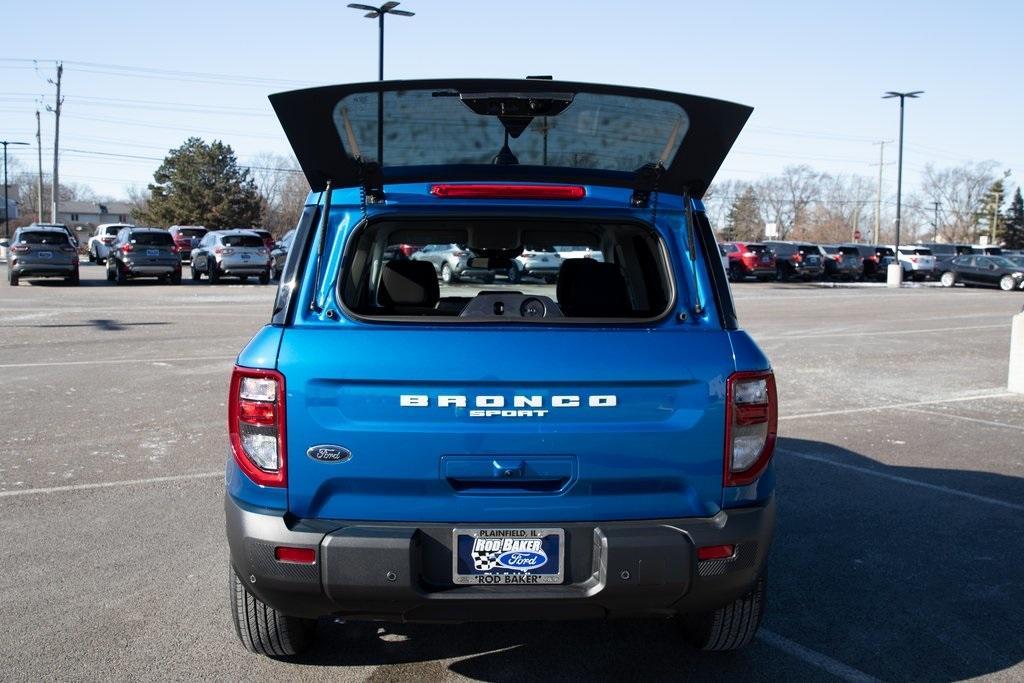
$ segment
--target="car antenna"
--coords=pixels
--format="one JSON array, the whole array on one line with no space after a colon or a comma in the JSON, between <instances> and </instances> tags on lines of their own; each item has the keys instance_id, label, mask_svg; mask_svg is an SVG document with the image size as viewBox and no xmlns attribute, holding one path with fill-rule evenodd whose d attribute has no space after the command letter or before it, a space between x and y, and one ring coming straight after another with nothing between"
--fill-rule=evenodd
<instances>
[{"instance_id":1,"label":"car antenna","mask_svg":"<svg viewBox=\"0 0 1024 683\"><path fill-rule=\"evenodd\" d=\"M684 188L684 200L685 218L687 226L688 248L690 257L693 279L694 313L697 315L702 315L704 311L700 296L699 285L699 279L697 271L696 232L695 219L689 187Z\"/></svg>"},{"instance_id":2,"label":"car antenna","mask_svg":"<svg viewBox=\"0 0 1024 683\"><path fill-rule=\"evenodd\" d=\"M318 314L322 312L323 308L319 301L319 285L321 264L325 243L332 197L332 181L328 179L325 184L324 197L324 207L323 207L317 233L318 239L313 281L310 305L310 310Z\"/></svg>"}]
</instances>

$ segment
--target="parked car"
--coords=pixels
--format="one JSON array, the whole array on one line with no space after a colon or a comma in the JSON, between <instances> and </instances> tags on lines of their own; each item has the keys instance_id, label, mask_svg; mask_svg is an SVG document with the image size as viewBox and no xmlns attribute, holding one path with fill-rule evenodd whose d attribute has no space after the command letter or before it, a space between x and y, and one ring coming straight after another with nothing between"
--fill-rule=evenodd
<instances>
[{"instance_id":1,"label":"parked car","mask_svg":"<svg viewBox=\"0 0 1024 683\"><path fill-rule=\"evenodd\" d=\"M277 241L274 247L270 252L271 262L271 277L279 280L283 271L287 255L297 230L293 229L285 233L280 240Z\"/></svg>"},{"instance_id":2,"label":"parked car","mask_svg":"<svg viewBox=\"0 0 1024 683\"><path fill-rule=\"evenodd\" d=\"M899 248L899 261L903 270L905 279L912 279L916 281L921 281L933 276L935 272L936 260L929 248L916 246L901 246Z\"/></svg>"},{"instance_id":3,"label":"parked car","mask_svg":"<svg viewBox=\"0 0 1024 683\"><path fill-rule=\"evenodd\" d=\"M701 197L751 110L741 105L653 90L524 79L395 81L307 89L270 97L312 189L292 247L309 257L288 259L284 279L298 285L278 288L272 320L240 351L229 387L225 509L229 558L229 603L237 637L249 651L277 657L293 655L312 644L317 618L411 621L533 620L625 615L657 617L697 649L734 650L751 642L765 611L767 586L764 574L775 518L773 454L778 416L771 362L739 326ZM389 242L433 244L496 261L527 246L565 244L571 232L604 245L606 260L565 259L554 292L441 290L433 262L381 258ZM380 92L386 105L384 169L363 162L379 131L345 121L374 121ZM556 125L559 135L544 166L541 140ZM382 200L400 191L401 211ZM349 202L361 192L374 201ZM655 211L653 182L663 209Z\"/></svg>"},{"instance_id":4,"label":"parked car","mask_svg":"<svg viewBox=\"0 0 1024 683\"><path fill-rule=\"evenodd\" d=\"M826 278L848 280L862 278L864 266L862 257L858 248L838 245L822 245L822 249L825 253L824 267L825 266L824 274Z\"/></svg>"},{"instance_id":5,"label":"parked car","mask_svg":"<svg viewBox=\"0 0 1024 683\"><path fill-rule=\"evenodd\" d=\"M268 253L275 247L276 242L271 232L268 230L252 228L250 230L260 236L264 243L265 248L267 249Z\"/></svg>"},{"instance_id":6,"label":"parked car","mask_svg":"<svg viewBox=\"0 0 1024 683\"><path fill-rule=\"evenodd\" d=\"M727 242L722 245L728 258L727 273L732 281L741 281L749 277L754 277L759 281L765 281L777 278L776 258L765 244L746 242Z\"/></svg>"},{"instance_id":7,"label":"parked car","mask_svg":"<svg viewBox=\"0 0 1024 683\"><path fill-rule=\"evenodd\" d=\"M778 279L783 280L798 278L809 280L820 277L824 272L824 260L822 252L818 245L804 242L772 241L765 241L764 245L772 252L776 259L776 271Z\"/></svg>"},{"instance_id":8,"label":"parked car","mask_svg":"<svg viewBox=\"0 0 1024 683\"><path fill-rule=\"evenodd\" d=\"M565 245L563 246L555 246L554 248L563 262L570 259L583 258L592 259L600 262L604 262L604 255L599 249L588 246L576 245Z\"/></svg>"},{"instance_id":9,"label":"parked car","mask_svg":"<svg viewBox=\"0 0 1024 683\"><path fill-rule=\"evenodd\" d=\"M208 232L193 250L191 257L191 272L193 281L200 281L203 275L207 276L211 284L216 284L224 277L237 277L244 284L249 277L257 277L260 284L268 284L270 279L271 261L269 252L262 237L252 230L233 229Z\"/></svg>"},{"instance_id":10,"label":"parked car","mask_svg":"<svg viewBox=\"0 0 1024 683\"><path fill-rule=\"evenodd\" d=\"M109 250L116 240L117 235L122 228L129 227L135 227L130 224L121 223L99 224L94 233L89 239L87 244L88 258L90 262L94 262L100 264L104 264L109 253Z\"/></svg>"},{"instance_id":11,"label":"parked car","mask_svg":"<svg viewBox=\"0 0 1024 683\"><path fill-rule=\"evenodd\" d=\"M1019 268L1024 270L1024 255L1019 255L1015 254L1013 255L1009 255L1002 257L1008 260Z\"/></svg>"},{"instance_id":12,"label":"parked car","mask_svg":"<svg viewBox=\"0 0 1024 683\"><path fill-rule=\"evenodd\" d=\"M861 264L860 279L865 280L873 280L884 279L885 275L884 269L879 268L879 255L877 254L875 245L862 243L846 243L837 245L837 246L851 253L855 253L859 256Z\"/></svg>"},{"instance_id":13,"label":"parked car","mask_svg":"<svg viewBox=\"0 0 1024 683\"><path fill-rule=\"evenodd\" d=\"M202 226L193 226L173 225L168 230L178 248L180 258L183 261L190 261L193 246L207 234L208 230Z\"/></svg>"},{"instance_id":14,"label":"parked car","mask_svg":"<svg viewBox=\"0 0 1024 683\"><path fill-rule=\"evenodd\" d=\"M80 243L76 232L63 223L56 223L34 222L27 227L38 228L47 228L58 229L64 232L68 236L70 244L77 250Z\"/></svg>"},{"instance_id":15,"label":"parked car","mask_svg":"<svg viewBox=\"0 0 1024 683\"><path fill-rule=\"evenodd\" d=\"M152 277L173 284L181 284L182 268L177 246L168 231L154 228L132 227L123 227L118 233L116 240L110 249L106 261L106 279L120 285L126 284L131 279Z\"/></svg>"},{"instance_id":16,"label":"parked car","mask_svg":"<svg viewBox=\"0 0 1024 683\"><path fill-rule=\"evenodd\" d=\"M954 259L949 270L942 274L940 282L946 287L951 287L958 283L970 286L984 286L997 287L1004 291L1024 290L1024 267L1009 259L999 256L973 255L964 255Z\"/></svg>"},{"instance_id":17,"label":"parked car","mask_svg":"<svg viewBox=\"0 0 1024 683\"><path fill-rule=\"evenodd\" d=\"M45 227L33 225L16 229L11 239L0 240L0 245L8 249L8 281L11 286L18 286L21 278L63 278L68 285L79 285L79 261L77 250L72 244L66 231L58 227Z\"/></svg>"},{"instance_id":18,"label":"parked car","mask_svg":"<svg viewBox=\"0 0 1024 683\"><path fill-rule=\"evenodd\" d=\"M538 278L549 284L553 284L557 281L562 261L560 254L552 247L531 246L533 247L525 247L522 253L514 259L512 263L505 272L506 278L510 283L518 283L525 277Z\"/></svg>"},{"instance_id":19,"label":"parked car","mask_svg":"<svg viewBox=\"0 0 1024 683\"><path fill-rule=\"evenodd\" d=\"M956 243L920 242L913 246L929 249L935 258L934 277L940 280L942 274L950 269L951 262L958 256L973 253L973 249L970 244Z\"/></svg>"},{"instance_id":20,"label":"parked car","mask_svg":"<svg viewBox=\"0 0 1024 683\"><path fill-rule=\"evenodd\" d=\"M487 266L478 266L473 263L477 256L466 246L458 244L427 244L410 256L410 260L430 263L434 268L436 273L445 284L456 283L463 279L473 279L488 283L494 282L495 272Z\"/></svg>"},{"instance_id":21,"label":"parked car","mask_svg":"<svg viewBox=\"0 0 1024 683\"><path fill-rule=\"evenodd\" d=\"M989 245L973 245L971 248L971 253L976 254L999 256L1003 254L1003 250L1001 247Z\"/></svg>"}]
</instances>

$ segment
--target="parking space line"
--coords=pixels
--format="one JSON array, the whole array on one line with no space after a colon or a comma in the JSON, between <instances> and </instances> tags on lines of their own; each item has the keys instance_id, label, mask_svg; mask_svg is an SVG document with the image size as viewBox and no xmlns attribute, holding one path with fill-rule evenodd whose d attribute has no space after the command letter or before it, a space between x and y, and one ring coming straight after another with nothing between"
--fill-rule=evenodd
<instances>
[{"instance_id":1,"label":"parking space line","mask_svg":"<svg viewBox=\"0 0 1024 683\"><path fill-rule=\"evenodd\" d=\"M883 472L875 469L839 462L825 456L802 453L788 449L779 448L778 452L806 460L830 465L836 467L874 476L896 482L944 493L1017 511L1024 511L1024 505L956 489Z\"/></svg>"},{"instance_id":2,"label":"parking space line","mask_svg":"<svg viewBox=\"0 0 1024 683\"><path fill-rule=\"evenodd\" d=\"M1005 391L990 394L925 401L890 404L875 406L808 413L779 416L778 421L850 414L882 410L905 409L914 407L997 398L1003 398L1016 395Z\"/></svg>"},{"instance_id":3,"label":"parking space line","mask_svg":"<svg viewBox=\"0 0 1024 683\"><path fill-rule=\"evenodd\" d=\"M95 483L26 489L7 491L0 492L0 498L40 494L48 494L84 490L171 482L213 478L224 476L224 471L219 471L157 477L142 479Z\"/></svg>"},{"instance_id":4,"label":"parking space line","mask_svg":"<svg viewBox=\"0 0 1024 683\"><path fill-rule=\"evenodd\" d=\"M986 425L1020 431L1024 431L1024 426L1005 423L960 415L953 413L947 413L922 410L911 408L903 408L904 411L930 416L945 418L949 418Z\"/></svg>"},{"instance_id":5,"label":"parking space line","mask_svg":"<svg viewBox=\"0 0 1024 683\"><path fill-rule=\"evenodd\" d=\"M827 672L845 681L860 683L876 682L878 679L866 673L832 658L822 653L807 648L772 631L762 628L758 631L757 640L799 659L804 662Z\"/></svg>"},{"instance_id":6,"label":"parking space line","mask_svg":"<svg viewBox=\"0 0 1024 683\"><path fill-rule=\"evenodd\" d=\"M932 333L940 333L1001 328L1009 331L1010 323L1008 320L1006 323L1000 324L969 326L898 330L872 331L857 331L838 333L821 333L768 336L753 336L757 342L769 341L800 340L805 339L828 338L837 338L893 335L897 336Z\"/></svg>"},{"instance_id":7,"label":"parking space line","mask_svg":"<svg viewBox=\"0 0 1024 683\"><path fill-rule=\"evenodd\" d=\"M237 356L205 356L158 358L137 358L85 360L77 361L62 361L27 363L0 364L0 368L58 367L63 366L99 365L164 362L162 363L181 362L235 360Z\"/></svg>"}]
</instances>

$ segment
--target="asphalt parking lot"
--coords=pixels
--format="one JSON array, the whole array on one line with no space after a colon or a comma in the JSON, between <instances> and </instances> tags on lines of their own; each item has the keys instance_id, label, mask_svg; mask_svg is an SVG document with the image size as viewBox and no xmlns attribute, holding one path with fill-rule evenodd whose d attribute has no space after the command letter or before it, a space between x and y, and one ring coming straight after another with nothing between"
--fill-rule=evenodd
<instances>
[{"instance_id":1,"label":"asphalt parking lot","mask_svg":"<svg viewBox=\"0 0 1024 683\"><path fill-rule=\"evenodd\" d=\"M427 680L464 677L492 681L539 679L884 680L1024 679L1024 564L1024 397L1005 393L1010 318L1024 306L1024 294L972 289L825 289L802 285L733 285L742 322L773 359L779 383L781 437L777 453L779 521L770 567L770 608L761 633L753 646L736 655L703 655L684 648L669 624L641 621L450 625L350 624L321 620L317 648L294 663L276 662L245 653L232 630L226 594L227 557L222 508L226 385L234 355L268 317L275 288L255 285L108 286L99 267L83 265L81 288L45 283L0 288L0 539L0 679L280 679Z\"/></svg>"}]
</instances>

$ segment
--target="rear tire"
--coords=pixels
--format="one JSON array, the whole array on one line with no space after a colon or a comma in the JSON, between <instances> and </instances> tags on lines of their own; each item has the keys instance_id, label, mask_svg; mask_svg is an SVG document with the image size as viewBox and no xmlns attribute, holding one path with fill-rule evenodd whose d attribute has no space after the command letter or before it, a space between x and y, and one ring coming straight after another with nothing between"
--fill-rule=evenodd
<instances>
[{"instance_id":1,"label":"rear tire","mask_svg":"<svg viewBox=\"0 0 1024 683\"><path fill-rule=\"evenodd\" d=\"M88 260L90 263L94 263L98 262L98 256L95 250L95 248L91 248L88 253Z\"/></svg>"},{"instance_id":2,"label":"rear tire","mask_svg":"<svg viewBox=\"0 0 1024 683\"><path fill-rule=\"evenodd\" d=\"M108 262L106 269L106 280L109 282L114 282L116 277L115 272L111 270L110 266L112 262Z\"/></svg>"},{"instance_id":3,"label":"rear tire","mask_svg":"<svg viewBox=\"0 0 1024 683\"><path fill-rule=\"evenodd\" d=\"M1016 283L1013 277L1009 275L1006 275L1001 278L999 282L999 286L1002 291L1014 291Z\"/></svg>"},{"instance_id":4,"label":"rear tire","mask_svg":"<svg viewBox=\"0 0 1024 683\"><path fill-rule=\"evenodd\" d=\"M953 287L956 283L957 279L955 273L951 271L947 271L942 274L939 279L942 286L948 288Z\"/></svg>"},{"instance_id":5,"label":"rear tire","mask_svg":"<svg viewBox=\"0 0 1024 683\"><path fill-rule=\"evenodd\" d=\"M198 270L193 263L190 263L190 268L191 280L194 282L200 282L202 275L201 271Z\"/></svg>"},{"instance_id":6,"label":"rear tire","mask_svg":"<svg viewBox=\"0 0 1024 683\"><path fill-rule=\"evenodd\" d=\"M458 277L454 271L448 263L443 263L441 270L441 280L446 284L451 284L458 281Z\"/></svg>"},{"instance_id":7,"label":"rear tire","mask_svg":"<svg viewBox=\"0 0 1024 683\"><path fill-rule=\"evenodd\" d=\"M763 618L766 602L766 582L763 574L755 583L750 592L726 606L707 613L679 615L678 622L685 640L696 649L707 651L728 651L741 649L752 641Z\"/></svg>"},{"instance_id":8,"label":"rear tire","mask_svg":"<svg viewBox=\"0 0 1024 683\"><path fill-rule=\"evenodd\" d=\"M72 275L68 276L65 280L66 284L73 286L78 286L80 283L80 277L79 273L76 269Z\"/></svg>"},{"instance_id":9,"label":"rear tire","mask_svg":"<svg viewBox=\"0 0 1024 683\"><path fill-rule=\"evenodd\" d=\"M239 275L239 280L240 284L246 284L248 280L248 276L244 275L240 276Z\"/></svg>"},{"instance_id":10,"label":"rear tire","mask_svg":"<svg viewBox=\"0 0 1024 683\"><path fill-rule=\"evenodd\" d=\"M216 261L212 259L207 259L207 268L209 280L211 284L215 284L219 283L221 275Z\"/></svg>"},{"instance_id":11,"label":"rear tire","mask_svg":"<svg viewBox=\"0 0 1024 683\"><path fill-rule=\"evenodd\" d=\"M9 270L8 279L9 285L15 287L19 285L19 275L12 270Z\"/></svg>"},{"instance_id":12,"label":"rear tire","mask_svg":"<svg viewBox=\"0 0 1024 683\"><path fill-rule=\"evenodd\" d=\"M115 282L118 285L123 285L127 284L128 280L125 270L120 264L115 262L114 268Z\"/></svg>"},{"instance_id":13,"label":"rear tire","mask_svg":"<svg viewBox=\"0 0 1024 683\"><path fill-rule=\"evenodd\" d=\"M288 616L269 606L247 591L233 568L229 568L229 593L233 621L236 633L243 646L250 652L274 658L294 656L306 650L315 639L315 620Z\"/></svg>"},{"instance_id":14,"label":"rear tire","mask_svg":"<svg viewBox=\"0 0 1024 683\"><path fill-rule=\"evenodd\" d=\"M175 285L180 285L182 282L182 273L180 270L176 270L171 274L170 279L170 284Z\"/></svg>"},{"instance_id":15,"label":"rear tire","mask_svg":"<svg viewBox=\"0 0 1024 683\"><path fill-rule=\"evenodd\" d=\"M521 274L517 266L513 265L508 268L506 275L508 282L514 284L519 283L521 279Z\"/></svg>"},{"instance_id":16,"label":"rear tire","mask_svg":"<svg viewBox=\"0 0 1024 683\"><path fill-rule=\"evenodd\" d=\"M270 280L270 273L269 269L260 274L258 280L261 285L265 285L269 284Z\"/></svg>"}]
</instances>

